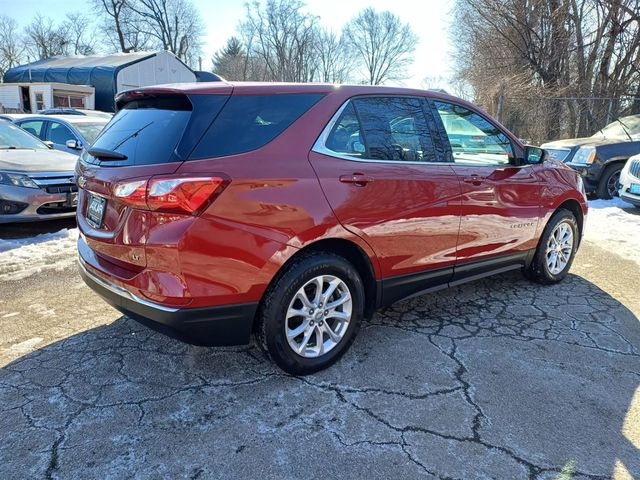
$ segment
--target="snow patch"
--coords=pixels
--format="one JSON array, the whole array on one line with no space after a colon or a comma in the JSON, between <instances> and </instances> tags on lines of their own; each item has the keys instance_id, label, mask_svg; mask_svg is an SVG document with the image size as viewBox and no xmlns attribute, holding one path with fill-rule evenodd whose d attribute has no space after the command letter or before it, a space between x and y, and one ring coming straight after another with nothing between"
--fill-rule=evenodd
<instances>
[{"instance_id":1,"label":"snow patch","mask_svg":"<svg viewBox=\"0 0 640 480\"><path fill-rule=\"evenodd\" d=\"M76 260L76 244L78 236L77 228L66 229L53 233L43 234L24 239L6 239L0 240L0 280L19 280L41 272L45 270L63 270L73 265Z\"/></svg>"},{"instance_id":2,"label":"snow patch","mask_svg":"<svg viewBox=\"0 0 640 480\"><path fill-rule=\"evenodd\" d=\"M640 209L634 207L618 198L610 200L595 200L589 201L589 212L587 218L584 240L617 255L636 262L640 266Z\"/></svg>"}]
</instances>

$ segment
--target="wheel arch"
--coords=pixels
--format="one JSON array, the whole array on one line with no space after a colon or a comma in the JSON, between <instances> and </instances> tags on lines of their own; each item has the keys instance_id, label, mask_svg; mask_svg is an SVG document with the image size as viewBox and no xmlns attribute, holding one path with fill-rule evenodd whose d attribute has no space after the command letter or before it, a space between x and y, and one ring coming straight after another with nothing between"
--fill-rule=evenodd
<instances>
[{"instance_id":1,"label":"wheel arch","mask_svg":"<svg viewBox=\"0 0 640 480\"><path fill-rule=\"evenodd\" d=\"M561 209L565 209L572 212L577 221L580 233L580 237L581 239L584 229L584 213L581 204L575 199L571 198L564 201L555 209L553 213L548 220L547 225L551 218L555 213Z\"/></svg>"},{"instance_id":2,"label":"wheel arch","mask_svg":"<svg viewBox=\"0 0 640 480\"><path fill-rule=\"evenodd\" d=\"M365 294L364 310L365 318L371 318L377 307L380 297L379 286L379 282L377 282L373 263L369 255L356 242L343 238L324 238L311 243L298 250L283 263L269 283L265 291L266 292L274 285L292 263L302 256L320 252L332 253L341 256L351 263L358 272L363 283ZM264 301L265 295L263 295L260 304ZM257 323L254 318L254 329Z\"/></svg>"}]
</instances>

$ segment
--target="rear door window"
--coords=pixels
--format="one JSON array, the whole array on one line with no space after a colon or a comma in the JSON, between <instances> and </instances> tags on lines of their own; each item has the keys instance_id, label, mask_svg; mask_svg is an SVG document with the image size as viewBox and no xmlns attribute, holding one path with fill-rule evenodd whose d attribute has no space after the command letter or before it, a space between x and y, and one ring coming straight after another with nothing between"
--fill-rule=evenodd
<instances>
[{"instance_id":1,"label":"rear door window","mask_svg":"<svg viewBox=\"0 0 640 480\"><path fill-rule=\"evenodd\" d=\"M44 140L44 130L43 132L44 121L38 120L32 120L30 121L19 122L18 125L23 129L35 136L43 140Z\"/></svg>"},{"instance_id":2,"label":"rear door window","mask_svg":"<svg viewBox=\"0 0 640 480\"><path fill-rule=\"evenodd\" d=\"M227 103L190 156L193 159L217 157L238 154L258 149L270 142L286 129L323 97L323 94L272 94L270 95L243 95L231 96Z\"/></svg>"},{"instance_id":3,"label":"rear door window","mask_svg":"<svg viewBox=\"0 0 640 480\"><path fill-rule=\"evenodd\" d=\"M364 152L362 156L367 159L387 161L436 162L438 158L434 149L431 134L423 108L423 104L420 99L411 97L360 97L354 99L353 103L362 129L361 136L364 143Z\"/></svg>"},{"instance_id":4,"label":"rear door window","mask_svg":"<svg viewBox=\"0 0 640 480\"><path fill-rule=\"evenodd\" d=\"M92 148L109 150L117 152L127 156L126 165L136 165L164 163L176 160L174 151L183 134L191 115L192 105L185 96L163 96L157 97L143 98L126 103L107 125L92 146ZM109 162L110 165L116 165L116 162Z\"/></svg>"}]
</instances>

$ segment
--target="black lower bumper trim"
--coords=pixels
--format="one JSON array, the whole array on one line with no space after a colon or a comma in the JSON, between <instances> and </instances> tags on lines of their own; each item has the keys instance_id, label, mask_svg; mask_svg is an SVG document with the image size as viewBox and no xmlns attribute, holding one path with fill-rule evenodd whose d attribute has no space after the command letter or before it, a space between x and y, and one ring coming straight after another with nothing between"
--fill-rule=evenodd
<instances>
[{"instance_id":1,"label":"black lower bumper trim","mask_svg":"<svg viewBox=\"0 0 640 480\"><path fill-rule=\"evenodd\" d=\"M165 310L124 297L100 284L81 268L80 273L86 284L96 292L108 303L129 317L155 330L167 335L195 345L210 346L221 346L242 345L250 343L253 321L258 306L257 302L201 308L187 308L172 310Z\"/></svg>"}]
</instances>

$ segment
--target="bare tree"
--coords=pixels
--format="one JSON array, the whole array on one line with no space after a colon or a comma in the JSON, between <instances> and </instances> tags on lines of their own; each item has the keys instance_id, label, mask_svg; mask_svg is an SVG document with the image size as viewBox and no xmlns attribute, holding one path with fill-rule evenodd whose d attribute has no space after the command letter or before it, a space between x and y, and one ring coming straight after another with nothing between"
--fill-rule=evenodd
<instances>
[{"instance_id":1,"label":"bare tree","mask_svg":"<svg viewBox=\"0 0 640 480\"><path fill-rule=\"evenodd\" d=\"M499 98L511 98L507 112L507 124L524 137L542 140L565 136L583 136L592 133L617 116L640 107L640 102L629 102L623 98L640 94L640 0L458 0L455 12L455 31L457 54L457 74L474 88L476 100L494 112Z\"/></svg>"},{"instance_id":2,"label":"bare tree","mask_svg":"<svg viewBox=\"0 0 640 480\"><path fill-rule=\"evenodd\" d=\"M303 3L297 0L268 0L263 9L257 1L247 5L247 18L240 25L239 29L247 52L247 61L252 63L254 67L264 66L261 80L303 82L312 81L316 75L317 67L315 60L318 18L302 12Z\"/></svg>"},{"instance_id":3,"label":"bare tree","mask_svg":"<svg viewBox=\"0 0 640 480\"><path fill-rule=\"evenodd\" d=\"M3 77L5 72L9 69L20 64L22 60L24 52L24 48L23 43L16 21L12 18L5 16L0 16L0 79Z\"/></svg>"},{"instance_id":4,"label":"bare tree","mask_svg":"<svg viewBox=\"0 0 640 480\"><path fill-rule=\"evenodd\" d=\"M63 55L66 53L70 40L65 29L56 26L50 18L45 17L38 13L31 22L25 28L25 43L28 54L30 58L34 58L38 60L48 58L57 55Z\"/></svg>"},{"instance_id":5,"label":"bare tree","mask_svg":"<svg viewBox=\"0 0 640 480\"><path fill-rule=\"evenodd\" d=\"M67 39L65 46L65 54L82 55L90 55L96 53L96 48L97 41L94 30L92 27L91 20L83 14L79 13L69 13L59 29L64 32Z\"/></svg>"},{"instance_id":6,"label":"bare tree","mask_svg":"<svg viewBox=\"0 0 640 480\"><path fill-rule=\"evenodd\" d=\"M129 9L140 17L142 21L142 31L148 34L160 47L173 53L179 58L189 65L196 65L202 49L202 37L204 30L204 25L199 12L190 0L127 0Z\"/></svg>"},{"instance_id":7,"label":"bare tree","mask_svg":"<svg viewBox=\"0 0 640 480\"><path fill-rule=\"evenodd\" d=\"M316 55L319 70L317 76L319 81L334 83L344 83L349 79L351 72L351 64L353 60L353 56L344 39L331 30L321 28L317 31L316 44Z\"/></svg>"},{"instance_id":8,"label":"bare tree","mask_svg":"<svg viewBox=\"0 0 640 480\"><path fill-rule=\"evenodd\" d=\"M101 18L102 33L109 43L120 52L126 53L143 50L150 47L149 42L149 34L144 31L141 20L137 14L130 7L130 0L93 0L93 5L95 10Z\"/></svg>"},{"instance_id":9,"label":"bare tree","mask_svg":"<svg viewBox=\"0 0 640 480\"><path fill-rule=\"evenodd\" d=\"M418 38L408 24L403 24L399 18L389 11L377 12L372 8L366 8L345 26L343 34L348 44L356 54L359 61L364 67L367 77L367 82L372 85L377 85L390 81L399 80L407 77L406 69L413 61L412 57Z\"/></svg>"}]
</instances>

